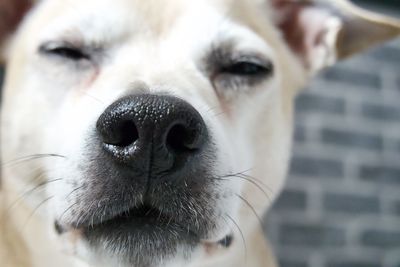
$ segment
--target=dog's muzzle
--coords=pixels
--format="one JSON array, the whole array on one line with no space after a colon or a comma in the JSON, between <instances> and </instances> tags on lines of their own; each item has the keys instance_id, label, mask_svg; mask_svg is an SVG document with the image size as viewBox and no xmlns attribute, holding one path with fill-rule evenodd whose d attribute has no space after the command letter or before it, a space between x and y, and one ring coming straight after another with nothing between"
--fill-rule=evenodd
<instances>
[{"instance_id":1,"label":"dog's muzzle","mask_svg":"<svg viewBox=\"0 0 400 267\"><path fill-rule=\"evenodd\" d=\"M84 171L85 181L77 196L78 204L71 209L68 223L60 221L60 225L68 224L70 228L79 229L92 247L105 249L109 252L125 255L127 260L136 266L148 266L154 261L176 253L179 247L191 248L197 245L215 229L218 215L215 210L215 205L218 194L215 190L217 181L212 172L215 162L215 152L205 123L198 111L186 101L169 95L140 94L123 97L109 106L101 115L96 124L96 128L87 143L87 147L84 157L87 162L80 167Z\"/></svg>"}]
</instances>

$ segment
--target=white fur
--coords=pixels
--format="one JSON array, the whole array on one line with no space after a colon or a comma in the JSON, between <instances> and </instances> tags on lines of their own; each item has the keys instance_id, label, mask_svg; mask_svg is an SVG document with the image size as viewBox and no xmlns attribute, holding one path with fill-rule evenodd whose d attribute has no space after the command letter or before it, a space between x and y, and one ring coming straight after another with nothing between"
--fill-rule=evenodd
<instances>
[{"instance_id":1,"label":"white fur","mask_svg":"<svg viewBox=\"0 0 400 267\"><path fill-rule=\"evenodd\" d=\"M77 233L70 233L58 238L54 233L51 222L56 219L71 220L71 214L67 210L74 202L75 195L70 192L86 180L80 168L85 162L86 141L97 120L106 107L128 92L166 92L186 100L201 113L217 146L216 168L212 172L216 175L243 172L256 178L252 184L242 179L228 179L219 183L215 190L223 196L214 208L217 214L228 213L236 221L244 236L244 244L236 224L218 219L219 228L197 248L188 261L181 252L162 264L168 267L188 266L192 267L217 266L271 266L275 263L269 253L256 215L262 217L282 188L289 160L292 130L293 99L298 89L304 85L308 71L291 51L272 21L266 14L273 14L263 1L243 1L173 0L166 5L156 0L88 0L48 1L41 2L23 24L15 38L9 55L2 113L2 151L4 163L30 154L53 153L63 155L67 158L39 159L5 167L3 173L6 199L10 202L20 193L38 184L31 179L39 172L45 172L41 180L63 179L50 184L35 197L31 206L51 196L47 210L34 217L40 223L28 228L25 238L32 255L38 255L32 266L54 266L47 256L53 254L61 262L75 261L66 266L79 267L92 263L96 267L123 266L123 258L91 249ZM244 86L221 96L213 87L209 77L204 72L203 59L213 46L225 42L233 42L234 50L256 53L271 61L275 68L274 76L254 86ZM39 55L37 50L41 43L60 39L100 47L105 51L105 56L96 63L77 68L68 64ZM219 240L232 231L235 235L234 245L228 249L204 245ZM38 228L47 229L40 236L42 242L49 243L46 247L34 246L33 234ZM331 65L336 57L326 58L325 51L316 51L312 56L324 57ZM235 195L242 195L254 208L255 213ZM19 221L19 215L11 215L11 221ZM316 62L315 69L321 67L327 62ZM336 21L331 28L337 30Z\"/></svg>"}]
</instances>

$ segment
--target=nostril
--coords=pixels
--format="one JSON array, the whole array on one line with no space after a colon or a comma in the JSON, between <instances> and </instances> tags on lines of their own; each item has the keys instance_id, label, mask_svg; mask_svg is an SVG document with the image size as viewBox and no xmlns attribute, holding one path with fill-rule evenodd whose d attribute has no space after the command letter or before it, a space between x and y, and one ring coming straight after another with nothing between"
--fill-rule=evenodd
<instances>
[{"instance_id":1,"label":"nostril","mask_svg":"<svg viewBox=\"0 0 400 267\"><path fill-rule=\"evenodd\" d=\"M186 150L185 143L186 130L184 126L179 124L177 124L172 127L167 134L167 136L166 143L170 150L174 151L175 152L182 152Z\"/></svg>"},{"instance_id":2,"label":"nostril","mask_svg":"<svg viewBox=\"0 0 400 267\"><path fill-rule=\"evenodd\" d=\"M134 143L139 137L138 131L133 121L123 121L125 122L121 123L119 131L120 131L120 139L118 143L114 144L114 145L122 147L125 147L130 145Z\"/></svg>"},{"instance_id":3,"label":"nostril","mask_svg":"<svg viewBox=\"0 0 400 267\"><path fill-rule=\"evenodd\" d=\"M109 145L112 145L120 147L126 147L132 144L139 138L139 134L137 128L135 124L132 120L123 120L125 121L121 121L116 125L110 129L109 130L107 135L103 135L103 142Z\"/></svg>"},{"instance_id":4,"label":"nostril","mask_svg":"<svg viewBox=\"0 0 400 267\"><path fill-rule=\"evenodd\" d=\"M195 137L196 133L192 130L186 129L188 128L181 124L176 124L171 128L167 134L166 143L169 149L179 154L180 153L192 150L196 150L195 149L192 145L194 139L196 139Z\"/></svg>"}]
</instances>

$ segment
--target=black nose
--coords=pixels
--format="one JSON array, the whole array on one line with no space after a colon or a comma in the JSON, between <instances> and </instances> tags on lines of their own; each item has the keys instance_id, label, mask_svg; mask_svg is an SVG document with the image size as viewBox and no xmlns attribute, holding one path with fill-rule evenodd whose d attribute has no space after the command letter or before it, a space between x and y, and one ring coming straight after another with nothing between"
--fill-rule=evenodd
<instances>
[{"instance_id":1,"label":"black nose","mask_svg":"<svg viewBox=\"0 0 400 267\"><path fill-rule=\"evenodd\" d=\"M200 152L206 143L208 138L207 130L204 122L198 111L186 101L176 97L164 95L140 94L142 95L132 95L121 98L109 106L97 121L97 129L104 149L115 160L126 165L157 175L167 171L172 171L185 168L187 162Z\"/></svg>"}]
</instances>

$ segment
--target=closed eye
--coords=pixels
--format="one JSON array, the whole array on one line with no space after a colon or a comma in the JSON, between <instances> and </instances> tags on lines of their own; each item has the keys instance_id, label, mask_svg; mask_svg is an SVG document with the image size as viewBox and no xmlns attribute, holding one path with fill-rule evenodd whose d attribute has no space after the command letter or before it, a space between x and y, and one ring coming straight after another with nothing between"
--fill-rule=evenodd
<instances>
[{"instance_id":1,"label":"closed eye","mask_svg":"<svg viewBox=\"0 0 400 267\"><path fill-rule=\"evenodd\" d=\"M42 54L49 56L56 56L65 59L73 61L88 60L90 60L90 55L83 50L85 49L66 43L49 42L44 44L40 46L39 51Z\"/></svg>"},{"instance_id":2,"label":"closed eye","mask_svg":"<svg viewBox=\"0 0 400 267\"><path fill-rule=\"evenodd\" d=\"M274 74L274 68L273 61L268 59L262 52L247 50L242 51L238 51L233 43L229 41L212 47L210 52L207 54L205 63L207 72L214 87L220 95L234 91L239 91L244 92L272 78Z\"/></svg>"},{"instance_id":3,"label":"closed eye","mask_svg":"<svg viewBox=\"0 0 400 267\"><path fill-rule=\"evenodd\" d=\"M240 61L239 59L239 61L231 63L232 64L226 66L222 66L220 72L222 73L234 75L239 76L249 77L262 76L267 76L272 75L273 71L273 67L271 63L269 62L262 64L249 61Z\"/></svg>"}]
</instances>

